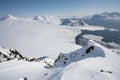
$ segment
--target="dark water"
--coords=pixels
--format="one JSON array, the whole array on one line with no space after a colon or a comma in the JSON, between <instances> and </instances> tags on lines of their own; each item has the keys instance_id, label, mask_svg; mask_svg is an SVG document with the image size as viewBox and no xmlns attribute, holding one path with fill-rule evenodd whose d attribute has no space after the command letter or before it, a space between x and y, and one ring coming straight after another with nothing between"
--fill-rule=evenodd
<instances>
[{"instance_id":1,"label":"dark water","mask_svg":"<svg viewBox=\"0 0 120 80\"><path fill-rule=\"evenodd\" d=\"M90 34L98 36L102 36L103 37L102 41L107 42L114 42L120 45L120 31L114 31L106 30L102 30L92 31L84 30L83 29L82 34L79 34L76 38L76 42L82 35L89 34Z\"/></svg>"}]
</instances>

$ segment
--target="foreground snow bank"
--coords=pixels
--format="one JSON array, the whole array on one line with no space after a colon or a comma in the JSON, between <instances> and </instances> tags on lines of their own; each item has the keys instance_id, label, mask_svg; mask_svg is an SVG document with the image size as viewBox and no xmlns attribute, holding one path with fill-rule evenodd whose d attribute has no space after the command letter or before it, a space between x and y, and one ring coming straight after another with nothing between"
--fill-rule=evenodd
<instances>
[{"instance_id":1,"label":"foreground snow bank","mask_svg":"<svg viewBox=\"0 0 120 80\"><path fill-rule=\"evenodd\" d=\"M46 62L49 63L53 62L51 59L47 58L40 58L40 61L38 62L29 62L21 60L18 61L17 59L1 63L0 64L0 79L3 80L14 80L23 79L24 77L28 79L29 80L80 80L78 79L85 80L110 80L108 79L115 80L119 80L120 78L120 66L119 68L120 63L119 60L120 60L119 56L115 54L111 51L97 43L93 41L89 41L88 45L86 47L82 47L79 49L72 52L66 54L62 54L63 58L62 56L58 61L55 62L53 67L52 68L46 67ZM66 65L63 63L65 60L66 61ZM105 72L101 72L102 69ZM106 72L108 71L112 72L110 73ZM67 58L66 57L68 58L67 60L67 62L65 58ZM94 46L94 50L93 47L90 46ZM72 59L70 56L72 55ZM87 49L88 51L88 52L86 51ZM77 56L76 54L77 51ZM71 54L73 53L73 55Z\"/></svg>"},{"instance_id":2,"label":"foreground snow bank","mask_svg":"<svg viewBox=\"0 0 120 80\"><path fill-rule=\"evenodd\" d=\"M86 47L80 48L80 49L73 52L73 53L77 51L81 52L78 54L80 55L75 56L76 54L75 55L74 54L75 58L70 58L71 53L67 54L62 54L63 58L61 58L59 58L61 59L54 64L56 64L55 67L57 64L57 67L49 70L47 70L48 75L47 75L40 79L45 80L81 80L79 79L84 80L110 80L108 79L115 80L119 80L120 78L120 73L119 68L120 70L119 64L120 66L119 57L120 56L118 56L111 51L104 47L93 41L90 41L90 43L87 47L92 45L93 46L95 47L93 51L92 51L88 54L83 55L85 56L78 56L84 54L86 49ZM68 63L67 61L65 65L63 62L64 61L66 60L64 58L65 58L68 57ZM104 70L103 71L103 72L100 71ZM65 57L63 56L67 56Z\"/></svg>"}]
</instances>

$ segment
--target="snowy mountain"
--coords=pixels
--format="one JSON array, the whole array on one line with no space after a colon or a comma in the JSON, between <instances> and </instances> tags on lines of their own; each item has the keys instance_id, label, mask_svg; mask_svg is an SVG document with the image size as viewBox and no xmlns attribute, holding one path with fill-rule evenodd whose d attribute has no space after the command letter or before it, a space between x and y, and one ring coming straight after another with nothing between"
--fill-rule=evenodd
<instances>
[{"instance_id":1,"label":"snowy mountain","mask_svg":"<svg viewBox=\"0 0 120 80\"><path fill-rule=\"evenodd\" d=\"M60 18L56 16L37 16L32 19L35 20L36 20L42 23L47 24L45 23L50 24L52 24L50 23L55 24L60 24Z\"/></svg>"},{"instance_id":2,"label":"snowy mountain","mask_svg":"<svg viewBox=\"0 0 120 80\"><path fill-rule=\"evenodd\" d=\"M107 12L103 12L105 13L97 14L96 14L91 17L91 21L92 19L95 20L120 20L120 13L116 12L109 13Z\"/></svg>"},{"instance_id":3,"label":"snowy mountain","mask_svg":"<svg viewBox=\"0 0 120 80\"><path fill-rule=\"evenodd\" d=\"M60 22L61 22L59 17L55 16L51 16L47 15L41 16L30 17L28 18L16 17L10 14L6 15L0 18L0 24L6 25L4 24L10 24L7 26L10 26L14 24L18 24L19 22L24 23L30 23L28 22L32 23L36 23L49 24L60 24Z\"/></svg>"},{"instance_id":4,"label":"snowy mountain","mask_svg":"<svg viewBox=\"0 0 120 80\"><path fill-rule=\"evenodd\" d=\"M82 20L78 19L71 18L69 19L60 19L62 20L61 25L72 26L83 26L81 27L86 26L90 26Z\"/></svg>"},{"instance_id":5,"label":"snowy mountain","mask_svg":"<svg viewBox=\"0 0 120 80\"><path fill-rule=\"evenodd\" d=\"M83 20L90 25L98 26L102 26L107 27L120 29L119 25L120 27L120 13L116 12L110 12L112 13L104 12L104 13L98 14L93 15L88 17L89 18L85 18L81 19Z\"/></svg>"},{"instance_id":6,"label":"snowy mountain","mask_svg":"<svg viewBox=\"0 0 120 80\"><path fill-rule=\"evenodd\" d=\"M12 16L14 15L8 14L0 18L0 20L4 20L2 21L7 20L17 20L19 18Z\"/></svg>"},{"instance_id":7,"label":"snowy mountain","mask_svg":"<svg viewBox=\"0 0 120 80\"><path fill-rule=\"evenodd\" d=\"M74 17L73 19L72 17L65 19L67 18L62 18L61 21L61 25L74 26L90 26L88 25L95 26L102 26L108 28L113 28L120 29L119 25L120 27L120 13L116 12L110 12L112 13L105 12L100 14L95 14L91 16L87 16L82 18Z\"/></svg>"}]
</instances>

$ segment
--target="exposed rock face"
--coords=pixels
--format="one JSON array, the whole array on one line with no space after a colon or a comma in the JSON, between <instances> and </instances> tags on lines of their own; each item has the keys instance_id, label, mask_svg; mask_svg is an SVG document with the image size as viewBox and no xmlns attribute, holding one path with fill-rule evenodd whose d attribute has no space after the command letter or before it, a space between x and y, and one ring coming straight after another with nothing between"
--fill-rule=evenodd
<instances>
[{"instance_id":1,"label":"exposed rock face","mask_svg":"<svg viewBox=\"0 0 120 80\"><path fill-rule=\"evenodd\" d=\"M87 50L86 48L86 54L90 53L93 49L94 51L94 46L90 46Z\"/></svg>"},{"instance_id":2,"label":"exposed rock face","mask_svg":"<svg viewBox=\"0 0 120 80\"><path fill-rule=\"evenodd\" d=\"M19 53L21 52L16 51L18 50L12 49L8 49L4 47L0 47L0 62L8 61L13 59L24 60L29 61L29 59L25 57L24 57Z\"/></svg>"},{"instance_id":3,"label":"exposed rock face","mask_svg":"<svg viewBox=\"0 0 120 80\"><path fill-rule=\"evenodd\" d=\"M87 46L88 44L88 42L89 40L85 38L78 35L76 38L76 44L83 46Z\"/></svg>"}]
</instances>

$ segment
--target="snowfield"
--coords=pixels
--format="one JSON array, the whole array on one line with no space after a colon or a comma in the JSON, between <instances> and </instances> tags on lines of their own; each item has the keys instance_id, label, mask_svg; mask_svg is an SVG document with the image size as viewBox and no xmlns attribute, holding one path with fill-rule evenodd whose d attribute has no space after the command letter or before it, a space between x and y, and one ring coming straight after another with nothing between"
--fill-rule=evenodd
<instances>
[{"instance_id":1,"label":"snowfield","mask_svg":"<svg viewBox=\"0 0 120 80\"><path fill-rule=\"evenodd\" d=\"M4 46L0 48L0 52L8 56L9 50L8 48L17 50L24 56L30 58L37 58L40 60L38 61L28 61L16 58L13 59L8 61L2 62L0 62L0 80L25 80L26 77L27 79L28 80L120 80L120 60L119 56L110 50L104 47L95 41L89 40L85 43L88 44L84 46L76 45L75 42L75 37L82 32L80 31L83 30L103 30L106 28L100 27L89 26L75 27L71 27L63 25L58 24L59 22L59 18L48 16L42 17L44 16L36 16L35 18L25 19L20 19L15 17L11 15L9 15L2 18L1 17L0 24L0 46ZM89 37L93 36L98 39L98 36L90 35L86 35L83 37ZM99 36L99 40L103 39L101 38L103 37ZM0 53L0 57L4 58ZM43 56L48 56L47 58ZM2 48L4 47L8 47L6 48Z\"/></svg>"},{"instance_id":2,"label":"snowfield","mask_svg":"<svg viewBox=\"0 0 120 80\"><path fill-rule=\"evenodd\" d=\"M69 55L70 57L71 52L69 53L67 53L68 62L70 64L63 64L64 59L60 59L63 61L57 63L59 66L54 65L53 67L49 68L50 67L45 67L46 65L43 61L37 62L29 62L21 60L18 61L17 59L1 63L0 64L0 79L3 80L17 80L23 77L27 77L28 80L74 80L80 80L78 79L87 80L85 79L92 80L102 80L100 79L107 80L119 80L120 78L120 70L119 72L120 66L119 68L120 63L119 60L120 60L119 56L115 54L111 51L102 46L97 43L93 42L95 41L90 41L88 46L84 47L82 47L79 49L75 51L73 51L73 53L77 52L78 54L79 55L74 54L75 57L73 58L68 57ZM95 47L94 50L87 54L85 52L87 48L91 46L91 45ZM103 70L106 72L101 72L101 70ZM81 55L84 54L84 56ZM65 55L67 54L62 54ZM111 73L108 72L110 71Z\"/></svg>"}]
</instances>

